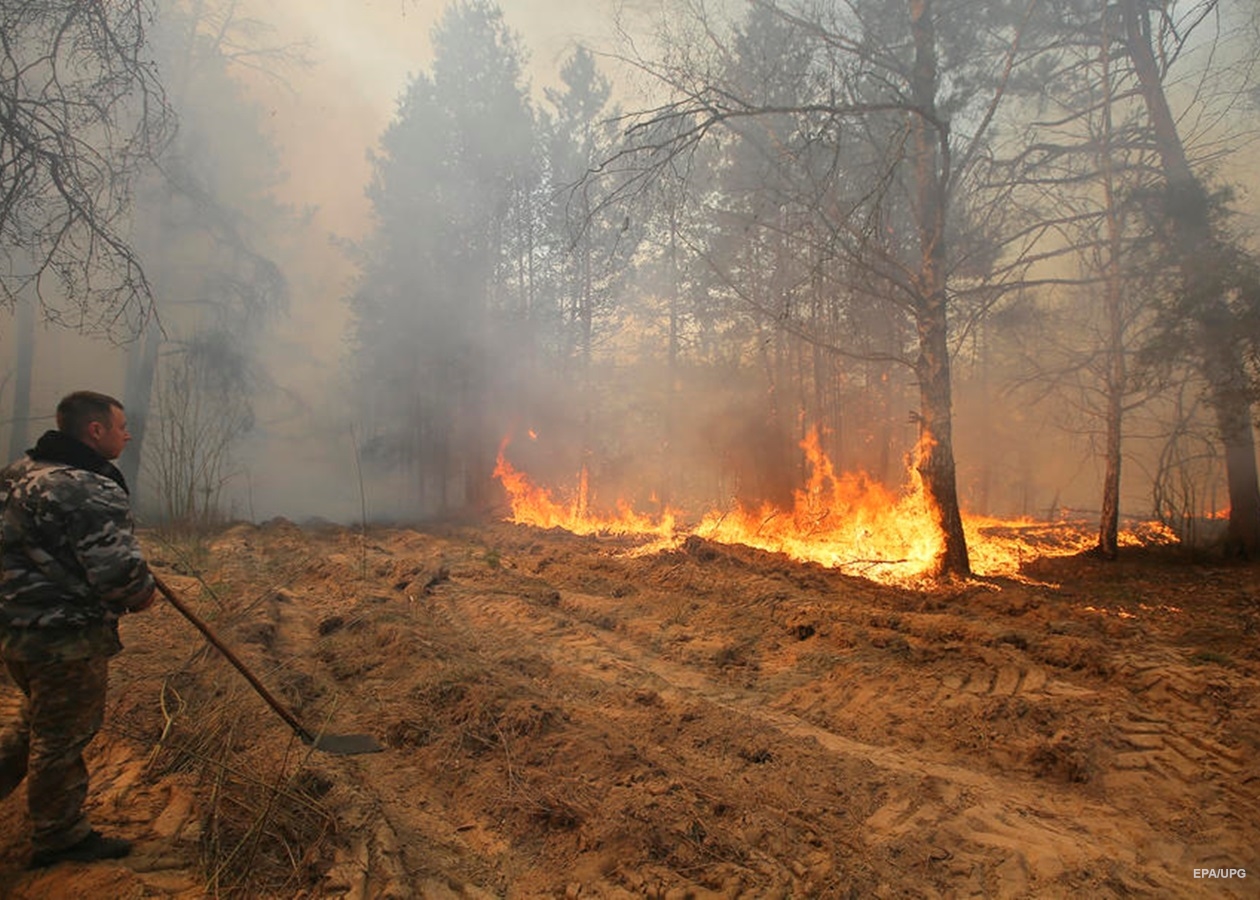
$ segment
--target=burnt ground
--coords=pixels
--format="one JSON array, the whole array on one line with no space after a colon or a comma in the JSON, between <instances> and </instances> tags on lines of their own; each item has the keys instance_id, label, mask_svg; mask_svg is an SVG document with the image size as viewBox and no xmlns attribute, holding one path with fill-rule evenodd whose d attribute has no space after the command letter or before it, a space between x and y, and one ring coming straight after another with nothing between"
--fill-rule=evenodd
<instances>
[{"instance_id":1,"label":"burnt ground","mask_svg":"<svg viewBox=\"0 0 1260 900\"><path fill-rule=\"evenodd\" d=\"M307 747L169 603L124 620L125 652L113 664L108 725L91 749L93 820L138 844L130 859L28 873L24 790L0 803L0 895L15 898L277 897L418 898L563 897L1243 897L1260 895L1260 567L1194 562L1167 550L1130 550L1115 564L1078 557L1032 562L1018 580L987 579L917 590L882 586L759 551L692 540L676 550L635 557L631 544L506 525L428 530L305 528L282 521L237 526L197 541L144 536L156 569L311 730L374 734L387 748L380 754L336 757ZM1195 869L1246 869L1247 879L1202 879Z\"/></svg>"}]
</instances>

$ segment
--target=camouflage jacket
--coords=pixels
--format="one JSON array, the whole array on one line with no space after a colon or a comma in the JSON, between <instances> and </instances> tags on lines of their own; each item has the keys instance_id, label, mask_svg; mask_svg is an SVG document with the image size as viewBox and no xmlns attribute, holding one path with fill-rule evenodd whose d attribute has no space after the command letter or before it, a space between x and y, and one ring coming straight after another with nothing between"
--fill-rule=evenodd
<instances>
[{"instance_id":1,"label":"camouflage jacket","mask_svg":"<svg viewBox=\"0 0 1260 900\"><path fill-rule=\"evenodd\" d=\"M146 600L155 586L135 536L126 487L116 467L84 445L58 432L48 432L26 456L0 473L0 654L17 659L78 658L115 653L121 649L117 629L118 617Z\"/></svg>"}]
</instances>

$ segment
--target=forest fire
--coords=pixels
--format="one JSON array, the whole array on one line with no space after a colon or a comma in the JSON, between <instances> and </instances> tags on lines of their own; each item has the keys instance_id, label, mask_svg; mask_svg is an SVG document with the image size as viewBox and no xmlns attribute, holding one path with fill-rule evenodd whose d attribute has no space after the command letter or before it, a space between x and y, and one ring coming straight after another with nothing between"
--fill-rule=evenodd
<instances>
[{"instance_id":1,"label":"forest fire","mask_svg":"<svg viewBox=\"0 0 1260 900\"><path fill-rule=\"evenodd\" d=\"M708 512L692 532L699 537L723 543L735 543L783 553L798 561L807 561L855 572L878 581L895 581L919 576L931 569L942 544L915 472L911 472L910 486L898 495L861 473L838 473L823 450L815 429L800 443L811 472L804 487L795 491L791 510L764 504L755 510L741 505L732 510Z\"/></svg>"},{"instance_id":2,"label":"forest fire","mask_svg":"<svg viewBox=\"0 0 1260 900\"><path fill-rule=\"evenodd\" d=\"M725 544L739 544L782 553L798 561L813 562L884 583L904 583L920 579L932 572L942 541L914 470L909 470L906 488L896 493L861 473L836 473L814 430L801 443L810 472L804 487L796 489L791 509L764 504L754 507L737 503L731 509L709 511L688 525L684 514L672 510L656 516L636 512L628 501L618 501L616 513L600 513L590 508L589 475L581 471L576 490L568 502L557 501L550 490L537 486L506 459L506 441L500 451L494 474L503 484L511 504L510 522L542 528L560 528L580 535L601 534L655 539L642 549L647 552L672 547L691 536ZM964 516L973 572L983 576L1013 576L1031 559L1075 554L1091 548L1096 540L1088 524ZM1122 543L1142 542L1131 531L1122 536ZM1167 533L1155 528L1157 540L1172 539Z\"/></svg>"},{"instance_id":3,"label":"forest fire","mask_svg":"<svg viewBox=\"0 0 1260 900\"><path fill-rule=\"evenodd\" d=\"M618 501L616 514L600 515L589 510L589 474L584 468L579 475L577 489L568 504L556 501L549 490L534 485L527 475L516 470L505 458L507 441L500 448L493 474L503 485L511 501L513 522L545 529L560 528L580 535L601 534L628 536L634 535L674 538L676 530L675 515L669 512L657 518L635 512L627 501Z\"/></svg>"}]
</instances>

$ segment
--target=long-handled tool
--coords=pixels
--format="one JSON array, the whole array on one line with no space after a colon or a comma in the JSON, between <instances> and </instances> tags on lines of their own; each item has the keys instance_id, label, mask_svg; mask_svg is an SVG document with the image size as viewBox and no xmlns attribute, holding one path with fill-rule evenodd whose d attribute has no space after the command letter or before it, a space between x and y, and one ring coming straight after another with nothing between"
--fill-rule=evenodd
<instances>
[{"instance_id":1,"label":"long-handled tool","mask_svg":"<svg viewBox=\"0 0 1260 900\"><path fill-rule=\"evenodd\" d=\"M289 710L279 703L244 664L217 636L200 618L196 616L162 580L154 575L157 588L174 607L199 630L246 679L275 712L287 723L305 744L319 750L336 755L351 755L378 752L384 749L372 736L364 734L349 735L313 734L303 726Z\"/></svg>"}]
</instances>

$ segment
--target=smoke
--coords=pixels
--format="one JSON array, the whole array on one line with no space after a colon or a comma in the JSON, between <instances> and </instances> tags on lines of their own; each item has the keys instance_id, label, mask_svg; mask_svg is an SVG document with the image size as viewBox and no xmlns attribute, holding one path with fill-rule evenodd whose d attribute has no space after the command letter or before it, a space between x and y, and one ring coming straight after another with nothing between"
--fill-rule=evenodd
<instances>
[{"instance_id":1,"label":"smoke","mask_svg":"<svg viewBox=\"0 0 1260 900\"><path fill-rule=\"evenodd\" d=\"M357 267L352 248L374 225L365 190L372 173L371 157L411 76L432 65L431 29L447 4L428 0L251 0L241 8L271 29L269 44L301 46L308 64L274 73L242 64L236 71L261 111L285 175L274 196L297 211L298 226L274 249L292 295L288 316L274 325L266 340L267 388L257 403L255 427L240 447L227 489L232 514L260 520L276 515L352 520L360 516L360 468L353 425L358 414L342 379L349 321L345 300L354 290ZM797 483L795 409L767 422L757 383L742 386L734 375L696 395L677 398L673 411L657 400L672 394L673 384L620 384L620 393L593 406L618 413L622 422L642 420L645 435L667 433L669 441L635 443L564 418L565 407L581 403L566 383L538 385L526 405L542 412L518 425L509 454L541 482L570 486L584 463L571 448L593 445L592 429L604 443L591 475L606 500L625 496L640 503L738 495L784 503ZM956 402L960 489L972 506L1000 513L1046 513L1061 505L1094 505L1098 473L1093 469L1086 435L1072 453L1034 454L1028 445L1053 439L1043 417L996 400L987 385L969 387L959 378ZM642 48L652 40L647 21L669 7L659 0L500 0L505 20L528 50L531 87L536 97L556 82L560 64L578 43L615 53L619 31L642 28ZM54 331L40 331L32 415L47 417L61 394L83 386L121 395L127 349ZM912 442L904 410L881 407L871 386L868 404L882 423L853 422L891 435L866 447L850 432L833 438L849 442L840 461L895 481L905 464L895 448ZM363 484L370 515L407 513L391 503L405 494L390 476ZM12 360L13 329L5 325L1 350ZM0 409L11 409L11 394L0 392ZM600 67L613 70L616 60L602 55ZM46 420L31 423L36 435ZM668 497L643 496L659 489Z\"/></svg>"},{"instance_id":2,"label":"smoke","mask_svg":"<svg viewBox=\"0 0 1260 900\"><path fill-rule=\"evenodd\" d=\"M275 386L259 408L258 425L241 452L240 512L257 518L279 514L349 520L359 516L358 463L351 431L356 414L342 379L349 321L345 299L353 292L357 270L352 248L372 228L371 209L365 193L372 172L371 157L410 78L432 64L430 32L447 4L435 2L270 0L251 4L249 13L272 28L276 43L301 45L310 64L277 78L244 70L253 98L262 108L286 175L277 198L305 212L307 225L293 239L282 262L293 296L289 315L269 341L267 366ZM641 17L643 4L627 4L613 0L576 4L552 0L510 0L501 4L507 26L518 32L529 54L531 86L536 96L555 82L561 61L577 44L610 47L620 24ZM393 499L405 494L385 475L365 484L371 514L403 516L407 510L393 506Z\"/></svg>"}]
</instances>

